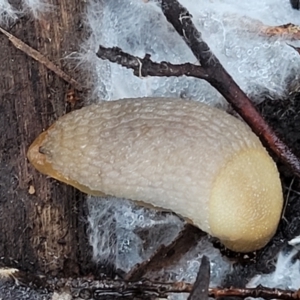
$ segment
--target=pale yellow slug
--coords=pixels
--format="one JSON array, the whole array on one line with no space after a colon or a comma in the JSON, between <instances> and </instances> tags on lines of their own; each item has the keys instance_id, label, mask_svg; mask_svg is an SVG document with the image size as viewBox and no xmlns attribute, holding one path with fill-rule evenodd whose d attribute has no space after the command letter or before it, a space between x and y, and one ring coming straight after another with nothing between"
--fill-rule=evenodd
<instances>
[{"instance_id":1,"label":"pale yellow slug","mask_svg":"<svg viewBox=\"0 0 300 300\"><path fill-rule=\"evenodd\" d=\"M90 194L104 194L141 201L150 205L171 210L185 218L206 232L220 239L225 246L235 251L246 252L255 250L264 246L274 234L279 223L283 202L282 189L276 166L257 137L246 124L234 117L220 110L198 102L179 99L155 98L140 98L103 102L77 110L62 117L34 141L28 152L29 161L41 172L62 181Z\"/></svg>"}]
</instances>

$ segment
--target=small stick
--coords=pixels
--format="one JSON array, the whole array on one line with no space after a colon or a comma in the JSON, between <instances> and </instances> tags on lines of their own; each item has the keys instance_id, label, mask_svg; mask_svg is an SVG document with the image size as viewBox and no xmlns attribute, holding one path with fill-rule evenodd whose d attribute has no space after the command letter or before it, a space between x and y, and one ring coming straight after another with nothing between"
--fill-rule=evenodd
<instances>
[{"instance_id":1,"label":"small stick","mask_svg":"<svg viewBox=\"0 0 300 300\"><path fill-rule=\"evenodd\" d=\"M47 58L39 52L28 45L2 28L0 26L0 32L1 32L8 37L8 38L15 47L25 53L29 56L45 66L46 67L52 71L58 76L73 86L79 91L83 90L82 86L74 79L63 71L57 66Z\"/></svg>"},{"instance_id":2,"label":"small stick","mask_svg":"<svg viewBox=\"0 0 300 300\"><path fill-rule=\"evenodd\" d=\"M136 294L142 291L148 295L152 294L162 298L166 297L171 293L191 293L193 289L194 285L189 283L181 282L170 283L152 282L147 280L143 281L131 282L107 280L94 281L90 279L88 281L82 279L76 280L72 279L68 279L63 283L61 279L59 282L59 290L63 290L69 286L71 294L79 294L83 291L89 291L89 295L96 298L102 295L113 294L116 296L127 296ZM293 300L300 300L300 291L293 291L278 289L272 289L260 286L256 288L208 288L208 296L218 299L222 297L237 297L246 298L248 297L270 299Z\"/></svg>"},{"instance_id":3,"label":"small stick","mask_svg":"<svg viewBox=\"0 0 300 300\"><path fill-rule=\"evenodd\" d=\"M108 60L115 63L119 64L129 69L133 69L134 75L139 77L154 76L175 76L177 77L185 75L185 76L194 77L202 79L207 79L208 75L204 69L200 66L195 65L190 63L186 63L177 65L169 63L164 61L159 63L151 61L149 54L146 54L144 58L137 57L127 53L123 52L120 48L116 47L110 48L106 48L100 45L97 53L96 54L99 58Z\"/></svg>"},{"instance_id":4,"label":"small stick","mask_svg":"<svg viewBox=\"0 0 300 300\"><path fill-rule=\"evenodd\" d=\"M106 278L100 280L96 280L92 277L68 278L53 278L29 273L13 268L0 268L0 279L2 284L6 281L12 281L16 286L21 285L30 289L41 289L51 292L55 291L60 292L66 292L72 295L90 295L89 299L107 295L122 296L128 296L136 294L153 295L163 298L168 296L171 293L191 293L194 287L192 283L178 282L171 282L167 283L142 280L134 282L130 281L114 280ZM208 296L213 298L230 297L237 297L246 298L248 297L270 299L295 300L300 300L300 290L295 291L278 289L273 289L260 286L256 288L208 288ZM208 266L206 265L206 271Z\"/></svg>"},{"instance_id":5,"label":"small stick","mask_svg":"<svg viewBox=\"0 0 300 300\"><path fill-rule=\"evenodd\" d=\"M195 247L198 241L206 234L191 224L186 224L182 230L174 240L168 245L161 245L151 257L143 262L134 266L130 272L126 274L124 279L127 281L136 281L142 278L146 278L150 275L160 270L164 270L169 268L181 259L187 252L187 251L193 247Z\"/></svg>"}]
</instances>

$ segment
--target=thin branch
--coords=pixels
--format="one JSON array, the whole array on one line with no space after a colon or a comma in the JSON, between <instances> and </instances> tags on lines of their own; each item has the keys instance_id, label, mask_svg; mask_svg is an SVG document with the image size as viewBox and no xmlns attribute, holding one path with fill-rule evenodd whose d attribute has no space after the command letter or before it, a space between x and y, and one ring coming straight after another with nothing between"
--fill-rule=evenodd
<instances>
[{"instance_id":1,"label":"thin branch","mask_svg":"<svg viewBox=\"0 0 300 300\"><path fill-rule=\"evenodd\" d=\"M189 63L175 65L165 61L158 63L152 61L149 54L146 54L144 58L140 58L129 54L124 52L118 47L106 48L100 45L97 53L96 54L99 58L107 60L114 63L117 63L129 69L133 69L135 76L143 77L150 76L175 76L177 77L185 75L185 76L194 77L202 79L207 79L208 75L202 67Z\"/></svg>"},{"instance_id":2,"label":"thin branch","mask_svg":"<svg viewBox=\"0 0 300 300\"><path fill-rule=\"evenodd\" d=\"M198 242L205 234L205 233L200 230L196 227L190 224L186 224L176 238L168 245L161 245L150 258L141 263L134 266L129 273L127 273L124 279L128 281L136 281L142 278L149 278L149 274L152 274L160 270L165 269L173 265L177 262L186 254L188 250L195 246Z\"/></svg>"},{"instance_id":3,"label":"thin branch","mask_svg":"<svg viewBox=\"0 0 300 300\"><path fill-rule=\"evenodd\" d=\"M28 45L2 28L0 26L0 32L1 32L6 36L7 36L10 41L15 47L23 52L40 63L44 65L44 66L52 71L58 76L73 86L79 91L83 90L82 86L74 79L63 71L57 66L47 58L39 52Z\"/></svg>"},{"instance_id":4,"label":"thin branch","mask_svg":"<svg viewBox=\"0 0 300 300\"><path fill-rule=\"evenodd\" d=\"M299 178L300 176L300 161L291 150L275 133L272 128L268 125L250 100L223 67L219 61L211 51L208 45L202 40L201 35L192 22L192 17L187 10L176 0L162 0L161 4L162 10L168 21L172 24L175 29L183 38L192 51L195 56L209 75L207 81L221 93L224 97L233 107L260 138L264 145L269 147L280 159L284 163L290 167Z\"/></svg>"},{"instance_id":5,"label":"thin branch","mask_svg":"<svg viewBox=\"0 0 300 300\"><path fill-rule=\"evenodd\" d=\"M194 288L193 284L182 282L166 283L158 282L154 282L147 280L141 280L134 282L130 281L114 280L108 279L96 280L92 277L70 278L51 278L30 273L26 273L14 268L0 268L0 279L2 284L6 281L12 281L16 286L20 285L28 288L52 292L55 291L59 293L66 292L75 298L81 295L88 299L93 298L97 299L101 296L113 295L118 297L136 295L151 295L162 298L166 297L171 293L191 293ZM295 300L300 300L300 290L294 291L278 289L273 289L260 286L256 288L208 288L208 296L213 298L228 297L237 297L246 298L248 297L270 299ZM206 274L208 265L205 262L204 267ZM201 268L199 268L199 274L202 273Z\"/></svg>"},{"instance_id":6,"label":"thin branch","mask_svg":"<svg viewBox=\"0 0 300 300\"><path fill-rule=\"evenodd\" d=\"M193 284L183 282L169 283L152 282L147 280L135 282L130 282L107 280L98 281L78 279L80 280L69 279L64 282L60 280L58 284L59 290L65 290L65 288L69 286L71 295L77 295L84 292L89 292L89 296L95 298L109 294L119 296L126 296L138 294L141 294L141 290L145 294L155 295L162 298L166 297L171 293L191 293L193 289ZM260 286L256 288L208 288L208 296L217 299L221 297L237 297L246 298L248 297L270 299L293 300L300 300L300 290L296 291L292 291L279 289L271 289Z\"/></svg>"},{"instance_id":7,"label":"thin branch","mask_svg":"<svg viewBox=\"0 0 300 300\"><path fill-rule=\"evenodd\" d=\"M249 297L258 298L270 299L295 300L300 299L300 291L291 291L279 289L274 289L266 288L261 286L257 288L224 288L226 289L213 288L209 289L209 296L214 298L225 297L238 297L245 298Z\"/></svg>"}]
</instances>

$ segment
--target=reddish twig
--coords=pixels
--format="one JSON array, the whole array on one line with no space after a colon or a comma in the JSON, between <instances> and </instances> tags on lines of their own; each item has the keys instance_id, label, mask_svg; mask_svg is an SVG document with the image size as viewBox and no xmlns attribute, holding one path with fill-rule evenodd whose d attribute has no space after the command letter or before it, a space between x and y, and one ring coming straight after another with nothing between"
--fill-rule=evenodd
<instances>
[{"instance_id":1,"label":"reddish twig","mask_svg":"<svg viewBox=\"0 0 300 300\"><path fill-rule=\"evenodd\" d=\"M212 298L227 297L238 297L245 298L250 297L257 298L272 299L293 300L300 299L300 291L290 291L278 289L274 289L266 288L261 286L257 288L226 288L222 289L216 288L211 288L209 291L209 296L214 297Z\"/></svg>"},{"instance_id":2,"label":"reddish twig","mask_svg":"<svg viewBox=\"0 0 300 300\"><path fill-rule=\"evenodd\" d=\"M171 293L191 293L193 289L193 284L182 282L169 283L153 282L147 280L143 281L131 282L108 280L94 280L81 278L76 280L72 279L62 279L58 282L54 284L54 290L58 288L58 290L65 290L67 286L71 295L78 294L89 291L89 296L95 298L109 294L117 296L127 296L139 294L150 295L163 298L168 296ZM213 298L228 297L238 297L245 298L250 297L257 298L291 300L300 300L300 291L292 291L277 289L269 289L261 286L257 288L208 288L208 296Z\"/></svg>"},{"instance_id":3,"label":"reddish twig","mask_svg":"<svg viewBox=\"0 0 300 300\"><path fill-rule=\"evenodd\" d=\"M272 150L278 156L281 161L290 167L299 178L300 176L300 161L291 150L275 133L272 128L268 125L250 100L223 67L219 61L211 51L209 47L202 39L201 35L192 22L192 17L186 9L176 0L162 0L161 4L162 10L168 21L172 24L175 29L183 38L192 51L195 56L208 74L207 81L221 93L224 97L242 117L259 137L265 146Z\"/></svg>"},{"instance_id":4,"label":"reddish twig","mask_svg":"<svg viewBox=\"0 0 300 300\"><path fill-rule=\"evenodd\" d=\"M128 297L132 299L131 295L143 295L161 297L166 297L171 293L191 293L194 289L194 285L189 283L181 282L168 283L154 282L148 280L132 281L113 280L106 278L100 280L96 280L92 277L70 278L51 278L23 272L17 269L7 268L0 268L0 276L1 284L5 284L6 281L13 281L17 286L20 285L33 289L33 288L51 292L55 291L59 293L64 292L74 297L83 296L84 299L98 298L109 295L119 297ZM277 289L272 289L261 286L254 288L209 288L207 292L209 297L217 298L224 297L235 297L246 298L248 297L270 299L295 300L300 300L300 290L296 291ZM209 276L207 261L199 271L198 278Z\"/></svg>"}]
</instances>

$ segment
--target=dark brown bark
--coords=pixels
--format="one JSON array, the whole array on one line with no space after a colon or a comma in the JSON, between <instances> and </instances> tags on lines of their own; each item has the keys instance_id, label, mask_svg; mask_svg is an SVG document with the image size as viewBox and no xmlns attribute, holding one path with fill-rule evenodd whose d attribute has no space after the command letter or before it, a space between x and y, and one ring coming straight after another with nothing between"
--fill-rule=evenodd
<instances>
[{"instance_id":1,"label":"dark brown bark","mask_svg":"<svg viewBox=\"0 0 300 300\"><path fill-rule=\"evenodd\" d=\"M40 174L31 166L26 158L26 151L34 138L66 112L65 96L68 90L68 85L54 73L16 48L5 35L0 34L0 173L0 263L9 266L16 266L24 270L35 272L40 271L54 275L58 274L67 275L77 274L81 271L85 272L90 252L86 242L83 218L84 212L84 201L83 196L72 188ZM12 26L5 29L18 38L44 55L66 72L75 77L74 70L68 69L62 58L78 48L79 42L83 33L78 26L83 8L83 2L79 0L70 1L64 0L52 0L54 9L39 20L25 17Z\"/></svg>"}]
</instances>

